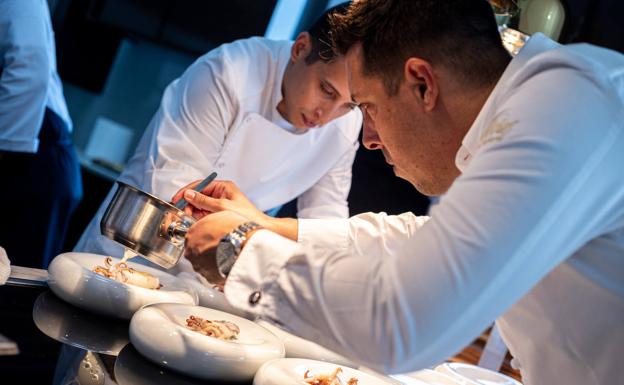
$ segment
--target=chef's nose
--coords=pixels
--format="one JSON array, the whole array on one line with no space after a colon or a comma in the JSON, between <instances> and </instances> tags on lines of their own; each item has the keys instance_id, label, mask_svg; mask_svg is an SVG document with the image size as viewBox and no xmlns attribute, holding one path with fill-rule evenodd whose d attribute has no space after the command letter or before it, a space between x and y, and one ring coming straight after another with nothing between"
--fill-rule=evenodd
<instances>
[{"instance_id":1,"label":"chef's nose","mask_svg":"<svg viewBox=\"0 0 624 385\"><path fill-rule=\"evenodd\" d=\"M324 113L324 109L320 106L313 110L312 120L313 119L315 123L319 126L321 126L325 123L324 120L325 115Z\"/></svg>"},{"instance_id":2,"label":"chef's nose","mask_svg":"<svg viewBox=\"0 0 624 385\"><path fill-rule=\"evenodd\" d=\"M314 118L318 123L324 116L324 110L322 107L318 107L314 112Z\"/></svg>"},{"instance_id":3,"label":"chef's nose","mask_svg":"<svg viewBox=\"0 0 624 385\"><path fill-rule=\"evenodd\" d=\"M365 147L370 150L375 150L383 148L381 140L378 135L374 122L370 117L369 114L363 111L363 125L362 142Z\"/></svg>"}]
</instances>

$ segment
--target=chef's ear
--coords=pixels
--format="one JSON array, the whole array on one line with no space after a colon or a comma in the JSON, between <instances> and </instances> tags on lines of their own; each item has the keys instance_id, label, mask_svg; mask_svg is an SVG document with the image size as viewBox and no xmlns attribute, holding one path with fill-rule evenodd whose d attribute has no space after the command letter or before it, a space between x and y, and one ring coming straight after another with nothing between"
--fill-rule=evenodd
<instances>
[{"instance_id":1,"label":"chef's ear","mask_svg":"<svg viewBox=\"0 0 624 385\"><path fill-rule=\"evenodd\" d=\"M312 44L311 35L307 32L301 32L296 39L292 47L291 52L291 61L295 62L301 59L305 59L310 53L312 48Z\"/></svg>"},{"instance_id":2,"label":"chef's ear","mask_svg":"<svg viewBox=\"0 0 624 385\"><path fill-rule=\"evenodd\" d=\"M425 60L416 57L412 57L406 60L404 68L404 74L406 83L415 98L427 112L433 110L436 104L439 91L439 87L438 80L430 63Z\"/></svg>"}]
</instances>

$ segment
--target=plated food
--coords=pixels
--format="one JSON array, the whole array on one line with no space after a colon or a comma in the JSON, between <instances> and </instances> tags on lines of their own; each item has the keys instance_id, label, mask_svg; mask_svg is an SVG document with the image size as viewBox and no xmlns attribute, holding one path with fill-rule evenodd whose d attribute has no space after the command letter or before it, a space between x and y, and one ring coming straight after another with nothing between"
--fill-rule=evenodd
<instances>
[{"instance_id":1,"label":"plated food","mask_svg":"<svg viewBox=\"0 0 624 385\"><path fill-rule=\"evenodd\" d=\"M342 372L342 367L338 367L331 373L327 374L323 374L311 375L309 370L306 371L304 375L304 381L306 384L317 385L357 385L358 379L354 377L351 378L345 382L338 377L338 374Z\"/></svg>"},{"instance_id":2,"label":"plated food","mask_svg":"<svg viewBox=\"0 0 624 385\"><path fill-rule=\"evenodd\" d=\"M325 362L305 359L283 358L285 359L277 359L266 363L259 369L254 377L253 385L277 385L290 384L313 385L396 385L396 381L388 377L370 373L344 366L337 365Z\"/></svg>"},{"instance_id":3,"label":"plated food","mask_svg":"<svg viewBox=\"0 0 624 385\"><path fill-rule=\"evenodd\" d=\"M107 256L104 261L104 266L97 265L91 270L94 272L105 277L115 280L119 282L133 285L149 289L160 289L161 285L158 278L152 274L140 271L128 266L126 262L129 258L129 255L125 255L120 262L115 263L112 257Z\"/></svg>"},{"instance_id":4,"label":"plated food","mask_svg":"<svg viewBox=\"0 0 624 385\"><path fill-rule=\"evenodd\" d=\"M149 360L168 369L201 379L215 379L231 381L248 381L253 377L259 367L266 362L284 356L284 346L276 336L264 328L249 320L224 312L198 306L162 303L147 306L136 312L130 323L130 340L139 353Z\"/></svg>"},{"instance_id":5,"label":"plated food","mask_svg":"<svg viewBox=\"0 0 624 385\"><path fill-rule=\"evenodd\" d=\"M124 283L92 271L96 266L100 266L107 257L99 254L70 252L61 254L52 260L48 270L49 274L48 283L52 291L62 299L74 305L86 310L117 318L130 319L135 312L142 307L149 304L165 302L182 303L193 305L197 303L197 292L182 280L161 270L132 262L121 262L121 259L112 258L107 262L112 266L125 266L137 272L141 272L152 276L158 279L159 290L155 290L155 283L137 280L135 284Z\"/></svg>"},{"instance_id":6,"label":"plated food","mask_svg":"<svg viewBox=\"0 0 624 385\"><path fill-rule=\"evenodd\" d=\"M213 321L204 319L197 316L191 315L186 320L187 327L192 330L200 333L204 335L224 340L236 340L240 332L240 328L235 323L223 320L217 320Z\"/></svg>"}]
</instances>

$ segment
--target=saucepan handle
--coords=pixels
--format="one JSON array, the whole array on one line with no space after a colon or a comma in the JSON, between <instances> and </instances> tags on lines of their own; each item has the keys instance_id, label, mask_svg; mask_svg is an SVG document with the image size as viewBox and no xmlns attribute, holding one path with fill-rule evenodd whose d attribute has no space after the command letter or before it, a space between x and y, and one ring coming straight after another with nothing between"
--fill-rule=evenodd
<instances>
[{"instance_id":1,"label":"saucepan handle","mask_svg":"<svg viewBox=\"0 0 624 385\"><path fill-rule=\"evenodd\" d=\"M171 240L177 242L183 242L187 232L190 227L189 223L185 221L174 221L169 224L167 229L167 233Z\"/></svg>"}]
</instances>

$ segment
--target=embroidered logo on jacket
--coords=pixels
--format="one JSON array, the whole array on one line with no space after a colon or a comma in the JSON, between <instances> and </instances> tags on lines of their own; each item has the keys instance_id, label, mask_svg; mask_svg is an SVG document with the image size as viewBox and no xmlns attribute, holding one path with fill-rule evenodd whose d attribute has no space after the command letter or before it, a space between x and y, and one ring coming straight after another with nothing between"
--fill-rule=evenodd
<instances>
[{"instance_id":1,"label":"embroidered logo on jacket","mask_svg":"<svg viewBox=\"0 0 624 385\"><path fill-rule=\"evenodd\" d=\"M498 142L502 140L506 134L512 127L518 123L518 120L511 120L501 117L491 123L489 127L484 130L481 134L479 140L479 148L489 143Z\"/></svg>"}]
</instances>

